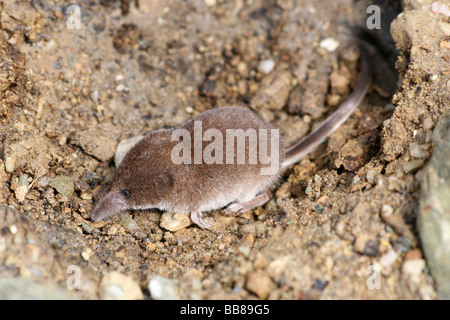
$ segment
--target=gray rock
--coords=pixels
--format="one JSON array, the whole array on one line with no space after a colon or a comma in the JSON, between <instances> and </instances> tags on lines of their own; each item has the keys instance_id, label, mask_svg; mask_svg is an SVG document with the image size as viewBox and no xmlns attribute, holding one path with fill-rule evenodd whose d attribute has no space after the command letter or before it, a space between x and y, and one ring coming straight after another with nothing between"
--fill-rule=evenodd
<instances>
[{"instance_id":1,"label":"gray rock","mask_svg":"<svg viewBox=\"0 0 450 320\"><path fill-rule=\"evenodd\" d=\"M59 201L65 202L63 201L66 201L73 196L74 192L74 184L71 178L67 176L62 175L58 175L51 180L49 184L52 187L59 193L64 197Z\"/></svg>"},{"instance_id":2,"label":"gray rock","mask_svg":"<svg viewBox=\"0 0 450 320\"><path fill-rule=\"evenodd\" d=\"M121 222L122 224L128 231L133 232L140 230L139 226L137 224L132 218L131 216L127 215L123 215L121 218Z\"/></svg>"},{"instance_id":3,"label":"gray rock","mask_svg":"<svg viewBox=\"0 0 450 320\"><path fill-rule=\"evenodd\" d=\"M441 299L450 299L450 200L449 196L450 192L450 110L448 110L437 124L433 134L433 154L431 159L425 170L420 200L420 209L418 221L418 227L425 255L432 274L435 280L438 294Z\"/></svg>"},{"instance_id":4,"label":"gray rock","mask_svg":"<svg viewBox=\"0 0 450 320\"><path fill-rule=\"evenodd\" d=\"M85 153L94 157L101 161L107 161L113 158L117 142L115 135L114 129L108 128L107 126L103 126L105 127L88 129L80 132L76 131L69 136L69 140L71 144L78 146L83 149Z\"/></svg>"}]
</instances>

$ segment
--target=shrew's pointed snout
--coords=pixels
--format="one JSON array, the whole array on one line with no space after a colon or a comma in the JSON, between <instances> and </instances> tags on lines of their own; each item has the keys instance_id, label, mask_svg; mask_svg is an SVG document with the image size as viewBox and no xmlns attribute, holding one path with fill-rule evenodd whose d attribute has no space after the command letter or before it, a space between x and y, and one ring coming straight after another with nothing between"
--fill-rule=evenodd
<instances>
[{"instance_id":1,"label":"shrew's pointed snout","mask_svg":"<svg viewBox=\"0 0 450 320\"><path fill-rule=\"evenodd\" d=\"M100 199L97 203L92 214L91 215L91 219L96 222L104 219L110 216L117 214L122 211L128 208L125 197L120 193L110 192L105 196Z\"/></svg>"}]
</instances>

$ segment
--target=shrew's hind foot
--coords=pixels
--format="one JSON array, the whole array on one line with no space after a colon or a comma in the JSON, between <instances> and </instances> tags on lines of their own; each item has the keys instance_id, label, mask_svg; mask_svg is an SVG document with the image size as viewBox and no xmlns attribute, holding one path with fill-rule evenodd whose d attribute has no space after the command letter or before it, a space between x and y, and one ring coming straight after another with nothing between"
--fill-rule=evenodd
<instances>
[{"instance_id":1,"label":"shrew's hind foot","mask_svg":"<svg viewBox=\"0 0 450 320\"><path fill-rule=\"evenodd\" d=\"M232 215L237 215L242 214L253 209L262 205L272 198L272 192L273 191L269 190L259 195L248 201L244 202L239 202L230 204L223 212L224 214L229 216Z\"/></svg>"},{"instance_id":2,"label":"shrew's hind foot","mask_svg":"<svg viewBox=\"0 0 450 320\"><path fill-rule=\"evenodd\" d=\"M202 229L211 230L213 223L205 221L203 218L203 213L199 211L193 211L195 212L191 212L190 217L192 221Z\"/></svg>"}]
</instances>

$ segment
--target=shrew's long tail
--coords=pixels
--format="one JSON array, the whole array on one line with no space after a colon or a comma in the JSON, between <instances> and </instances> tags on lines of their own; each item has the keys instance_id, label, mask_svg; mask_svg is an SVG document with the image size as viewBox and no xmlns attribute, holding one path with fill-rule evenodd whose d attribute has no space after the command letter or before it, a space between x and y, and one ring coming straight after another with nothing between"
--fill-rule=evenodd
<instances>
[{"instance_id":1,"label":"shrew's long tail","mask_svg":"<svg viewBox=\"0 0 450 320\"><path fill-rule=\"evenodd\" d=\"M371 82L371 68L369 62L369 52L361 45L360 64L360 74L358 78L356 87L349 97L345 100L337 110L312 132L297 143L286 150L286 154L284 162L282 164L282 169L301 160L304 156L310 152L321 143L343 123L348 118L361 102L366 94Z\"/></svg>"}]
</instances>

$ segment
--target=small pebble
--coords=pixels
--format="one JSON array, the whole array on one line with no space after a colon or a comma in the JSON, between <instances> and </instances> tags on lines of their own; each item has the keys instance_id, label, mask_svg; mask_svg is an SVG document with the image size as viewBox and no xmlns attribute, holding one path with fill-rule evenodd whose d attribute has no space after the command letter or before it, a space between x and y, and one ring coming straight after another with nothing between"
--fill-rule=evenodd
<instances>
[{"instance_id":1,"label":"small pebble","mask_svg":"<svg viewBox=\"0 0 450 320\"><path fill-rule=\"evenodd\" d=\"M330 37L325 39L320 42L320 47L325 49L330 52L334 52L338 47L339 46L339 42L333 38Z\"/></svg>"},{"instance_id":2,"label":"small pebble","mask_svg":"<svg viewBox=\"0 0 450 320\"><path fill-rule=\"evenodd\" d=\"M151 242L150 241L147 245L148 250L153 252L154 251L156 250L156 244Z\"/></svg>"},{"instance_id":3,"label":"small pebble","mask_svg":"<svg viewBox=\"0 0 450 320\"><path fill-rule=\"evenodd\" d=\"M314 283L313 288L318 290L323 291L325 288L329 283L329 281L316 279Z\"/></svg>"},{"instance_id":4,"label":"small pebble","mask_svg":"<svg viewBox=\"0 0 450 320\"><path fill-rule=\"evenodd\" d=\"M241 227L241 232L250 234L255 237L259 238L260 237L264 234L266 230L266 226L264 223L260 222L253 222L255 223L250 223L245 225Z\"/></svg>"},{"instance_id":5,"label":"small pebble","mask_svg":"<svg viewBox=\"0 0 450 320\"><path fill-rule=\"evenodd\" d=\"M245 237L245 241L248 245L253 246L254 242L254 235L250 234L249 234Z\"/></svg>"},{"instance_id":6,"label":"small pebble","mask_svg":"<svg viewBox=\"0 0 450 320\"><path fill-rule=\"evenodd\" d=\"M258 67L258 71L262 73L267 75L268 74L273 70L275 66L275 62L273 60L269 59L260 61Z\"/></svg>"},{"instance_id":7,"label":"small pebble","mask_svg":"<svg viewBox=\"0 0 450 320\"><path fill-rule=\"evenodd\" d=\"M86 234L92 234L95 229L89 225L85 223L82 223L81 226L83 230Z\"/></svg>"},{"instance_id":8,"label":"small pebble","mask_svg":"<svg viewBox=\"0 0 450 320\"><path fill-rule=\"evenodd\" d=\"M12 235L13 235L17 234L18 230L17 226L14 224L12 225L10 225L9 228L10 231Z\"/></svg>"},{"instance_id":9,"label":"small pebble","mask_svg":"<svg viewBox=\"0 0 450 320\"><path fill-rule=\"evenodd\" d=\"M73 183L71 178L67 176L62 175L58 175L51 180L49 184L51 187L55 189L58 193L62 195L60 202L64 202L66 201L73 196L74 192L74 183Z\"/></svg>"},{"instance_id":10,"label":"small pebble","mask_svg":"<svg viewBox=\"0 0 450 320\"><path fill-rule=\"evenodd\" d=\"M107 224L103 221L97 221L99 222L95 222L91 223L91 226L94 228L98 228L98 229L102 228Z\"/></svg>"},{"instance_id":11,"label":"small pebble","mask_svg":"<svg viewBox=\"0 0 450 320\"><path fill-rule=\"evenodd\" d=\"M403 168L405 172L409 173L410 172L414 172L416 171L424 165L424 160L422 159L416 159L418 160L413 160L407 163L405 163Z\"/></svg>"},{"instance_id":12,"label":"small pebble","mask_svg":"<svg viewBox=\"0 0 450 320\"><path fill-rule=\"evenodd\" d=\"M200 279L195 278L195 279L192 280L192 288L197 291L200 291L202 288L202 284Z\"/></svg>"},{"instance_id":13,"label":"small pebble","mask_svg":"<svg viewBox=\"0 0 450 320\"><path fill-rule=\"evenodd\" d=\"M440 44L440 48L445 49L450 49L450 37L447 37L441 41Z\"/></svg>"},{"instance_id":14,"label":"small pebble","mask_svg":"<svg viewBox=\"0 0 450 320\"><path fill-rule=\"evenodd\" d=\"M251 248L249 246L245 245L238 247L238 251L244 256L248 258L251 252Z\"/></svg>"},{"instance_id":15,"label":"small pebble","mask_svg":"<svg viewBox=\"0 0 450 320\"><path fill-rule=\"evenodd\" d=\"M408 276L413 280L417 280L418 278L424 271L426 264L424 259L414 259L410 260L405 260L402 265L402 272L403 274Z\"/></svg>"},{"instance_id":16,"label":"small pebble","mask_svg":"<svg viewBox=\"0 0 450 320\"><path fill-rule=\"evenodd\" d=\"M67 137L65 136L60 136L58 139L58 144L61 146L65 145L67 141Z\"/></svg>"},{"instance_id":17,"label":"small pebble","mask_svg":"<svg viewBox=\"0 0 450 320\"><path fill-rule=\"evenodd\" d=\"M116 226L112 226L108 229L107 234L108 235L115 235L118 231L117 227Z\"/></svg>"},{"instance_id":18,"label":"small pebble","mask_svg":"<svg viewBox=\"0 0 450 320\"><path fill-rule=\"evenodd\" d=\"M267 229L267 225L261 222L255 222L255 235L257 238L262 237L265 233Z\"/></svg>"},{"instance_id":19,"label":"small pebble","mask_svg":"<svg viewBox=\"0 0 450 320\"><path fill-rule=\"evenodd\" d=\"M349 79L348 77L344 75L339 73L338 71L335 71L331 73L330 78L330 84L333 91L339 94L344 94L348 91Z\"/></svg>"},{"instance_id":20,"label":"small pebble","mask_svg":"<svg viewBox=\"0 0 450 320\"><path fill-rule=\"evenodd\" d=\"M378 173L376 170L371 169L367 171L366 177L368 182L372 185L376 184L375 183L375 178Z\"/></svg>"},{"instance_id":21,"label":"small pebble","mask_svg":"<svg viewBox=\"0 0 450 320\"><path fill-rule=\"evenodd\" d=\"M318 204L314 206L314 211L320 214L321 212L322 214L324 207L319 204Z\"/></svg>"},{"instance_id":22,"label":"small pebble","mask_svg":"<svg viewBox=\"0 0 450 320\"><path fill-rule=\"evenodd\" d=\"M238 93L242 96L246 95L248 88L247 89L247 84L245 80L240 80L238 83Z\"/></svg>"},{"instance_id":23,"label":"small pebble","mask_svg":"<svg viewBox=\"0 0 450 320\"><path fill-rule=\"evenodd\" d=\"M410 148L410 154L415 158L423 158L426 156L424 152L420 147L420 145L416 142L412 142Z\"/></svg>"},{"instance_id":24,"label":"small pebble","mask_svg":"<svg viewBox=\"0 0 450 320\"><path fill-rule=\"evenodd\" d=\"M380 244L378 240L370 240L365 243L365 244L363 252L365 256L377 256L379 252L379 248Z\"/></svg>"},{"instance_id":25,"label":"small pebble","mask_svg":"<svg viewBox=\"0 0 450 320\"><path fill-rule=\"evenodd\" d=\"M399 240L392 240L391 243L392 246L396 252L402 253L406 253L411 249L413 240L411 238L407 238L407 237L402 236L397 239Z\"/></svg>"},{"instance_id":26,"label":"small pebble","mask_svg":"<svg viewBox=\"0 0 450 320\"><path fill-rule=\"evenodd\" d=\"M6 157L5 162L5 168L6 172L11 173L14 171L15 167L15 163L16 163L15 159L10 157Z\"/></svg>"},{"instance_id":27,"label":"small pebble","mask_svg":"<svg viewBox=\"0 0 450 320\"><path fill-rule=\"evenodd\" d=\"M399 256L398 255L394 250L390 250L390 251L383 255L380 259L380 263L383 267L387 268L391 266L396 261Z\"/></svg>"},{"instance_id":28,"label":"small pebble","mask_svg":"<svg viewBox=\"0 0 450 320\"><path fill-rule=\"evenodd\" d=\"M99 99L99 92L100 91L96 90L94 91L93 91L91 95L91 99L96 103L98 103Z\"/></svg>"},{"instance_id":29,"label":"small pebble","mask_svg":"<svg viewBox=\"0 0 450 320\"><path fill-rule=\"evenodd\" d=\"M360 234L356 239L354 245L355 251L361 254L369 256L374 256L378 255L379 251L379 248L380 244L378 240L372 239L370 235L366 234Z\"/></svg>"},{"instance_id":30,"label":"small pebble","mask_svg":"<svg viewBox=\"0 0 450 320\"><path fill-rule=\"evenodd\" d=\"M301 299L304 300L319 300L321 295L321 291L313 288L314 289L308 289L303 291Z\"/></svg>"},{"instance_id":31,"label":"small pebble","mask_svg":"<svg viewBox=\"0 0 450 320\"><path fill-rule=\"evenodd\" d=\"M179 298L177 293L178 289L177 285L171 280L160 276L157 276L150 280L148 287L149 288L150 294L153 300L178 300Z\"/></svg>"},{"instance_id":32,"label":"small pebble","mask_svg":"<svg viewBox=\"0 0 450 320\"><path fill-rule=\"evenodd\" d=\"M100 299L105 300L143 300L143 294L141 289L137 282L136 282L130 277L114 271L105 275L102 279L100 283L99 289L99 293Z\"/></svg>"},{"instance_id":33,"label":"small pebble","mask_svg":"<svg viewBox=\"0 0 450 320\"><path fill-rule=\"evenodd\" d=\"M274 289L274 284L270 277L266 274L258 271L252 272L248 274L246 281L246 289L253 293L257 295L259 299L266 299L271 291Z\"/></svg>"},{"instance_id":34,"label":"small pebble","mask_svg":"<svg viewBox=\"0 0 450 320\"><path fill-rule=\"evenodd\" d=\"M404 260L409 260L422 259L423 257L422 251L420 249L416 248L414 249L409 250L405 256Z\"/></svg>"},{"instance_id":35,"label":"small pebble","mask_svg":"<svg viewBox=\"0 0 450 320\"><path fill-rule=\"evenodd\" d=\"M16 199L20 202L23 202L25 199L26 194L28 193L29 187L28 179L28 175L24 174L21 174L18 179L17 185L16 183L14 189Z\"/></svg>"},{"instance_id":36,"label":"small pebble","mask_svg":"<svg viewBox=\"0 0 450 320\"><path fill-rule=\"evenodd\" d=\"M341 237L343 237L344 236L346 231L347 231L347 227L345 223L341 222L339 222L336 224L335 231L336 229L336 234Z\"/></svg>"},{"instance_id":37,"label":"small pebble","mask_svg":"<svg viewBox=\"0 0 450 320\"><path fill-rule=\"evenodd\" d=\"M118 92L122 92L126 90L126 86L124 84L120 84L116 86L116 91Z\"/></svg>"},{"instance_id":38,"label":"small pebble","mask_svg":"<svg viewBox=\"0 0 450 320\"><path fill-rule=\"evenodd\" d=\"M63 17L63 14L61 10L55 10L53 13L55 17L55 18L60 19Z\"/></svg>"},{"instance_id":39,"label":"small pebble","mask_svg":"<svg viewBox=\"0 0 450 320\"><path fill-rule=\"evenodd\" d=\"M241 230L242 233L245 233L255 235L256 233L255 228L255 224L253 223L248 223L250 224L243 225L240 230Z\"/></svg>"},{"instance_id":40,"label":"small pebble","mask_svg":"<svg viewBox=\"0 0 450 320\"><path fill-rule=\"evenodd\" d=\"M385 219L392 215L393 211L393 208L389 205L384 204L382 207L381 212L381 217L382 215L383 219Z\"/></svg>"},{"instance_id":41,"label":"small pebble","mask_svg":"<svg viewBox=\"0 0 450 320\"><path fill-rule=\"evenodd\" d=\"M121 222L122 224L128 231L133 232L140 230L139 226L137 224L133 218L132 220L132 217L128 215L123 215L121 218Z\"/></svg>"},{"instance_id":42,"label":"small pebble","mask_svg":"<svg viewBox=\"0 0 450 320\"><path fill-rule=\"evenodd\" d=\"M175 213L164 212L161 216L161 219L160 226L165 229L174 232L185 228L193 224L189 216L185 214Z\"/></svg>"},{"instance_id":43,"label":"small pebble","mask_svg":"<svg viewBox=\"0 0 450 320\"><path fill-rule=\"evenodd\" d=\"M240 61L237 66L237 70L242 77L248 77L249 73L248 66L246 62Z\"/></svg>"},{"instance_id":44,"label":"small pebble","mask_svg":"<svg viewBox=\"0 0 450 320\"><path fill-rule=\"evenodd\" d=\"M47 187L50 181L50 178L47 176L45 176L38 179L37 184L38 187L45 188Z\"/></svg>"},{"instance_id":45,"label":"small pebble","mask_svg":"<svg viewBox=\"0 0 450 320\"><path fill-rule=\"evenodd\" d=\"M433 4L432 2L431 8L432 12L436 14L441 15L448 18L449 16L450 18L450 9L444 4L438 2L434 2Z\"/></svg>"},{"instance_id":46,"label":"small pebble","mask_svg":"<svg viewBox=\"0 0 450 320\"><path fill-rule=\"evenodd\" d=\"M84 200L91 200L92 198L92 194L85 192L80 194L80 198Z\"/></svg>"},{"instance_id":47,"label":"small pebble","mask_svg":"<svg viewBox=\"0 0 450 320\"><path fill-rule=\"evenodd\" d=\"M423 128L426 130L430 130L433 126L434 125L433 120L429 117L428 117L424 119L423 124Z\"/></svg>"},{"instance_id":48,"label":"small pebble","mask_svg":"<svg viewBox=\"0 0 450 320\"><path fill-rule=\"evenodd\" d=\"M44 197L48 202L51 206L56 206L58 202L57 201L55 197L53 189L49 188L45 191L44 196Z\"/></svg>"},{"instance_id":49,"label":"small pebble","mask_svg":"<svg viewBox=\"0 0 450 320\"><path fill-rule=\"evenodd\" d=\"M90 261L89 260L92 254L92 249L90 248L86 248L81 254L82 258L86 261Z\"/></svg>"}]
</instances>

